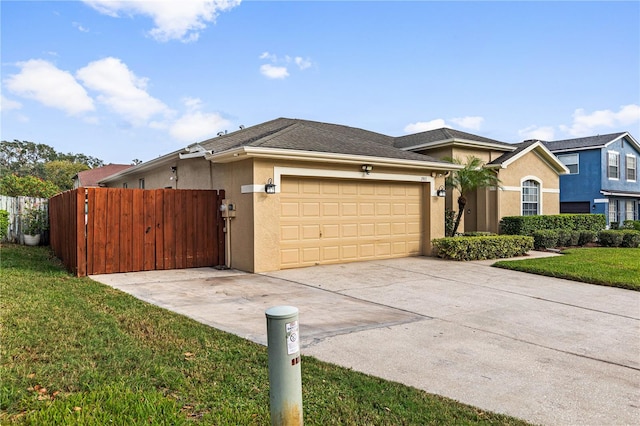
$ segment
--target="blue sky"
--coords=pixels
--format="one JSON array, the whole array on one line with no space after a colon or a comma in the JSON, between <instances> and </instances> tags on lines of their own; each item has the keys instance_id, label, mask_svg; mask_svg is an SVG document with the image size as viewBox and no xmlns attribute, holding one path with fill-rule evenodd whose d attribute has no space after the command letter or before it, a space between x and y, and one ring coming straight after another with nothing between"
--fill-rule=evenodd
<instances>
[{"instance_id":1,"label":"blue sky","mask_svg":"<svg viewBox=\"0 0 640 426\"><path fill-rule=\"evenodd\" d=\"M84 153L112 163L130 163L133 159L148 160L213 136L280 117L298 118L342 124L396 136L446 126L506 142L517 142L527 139L555 140L627 130L640 140L640 2L546 2L324 1L310 2L211 0L169 1L1 1L1 137L48 144L62 152Z\"/></svg>"}]
</instances>

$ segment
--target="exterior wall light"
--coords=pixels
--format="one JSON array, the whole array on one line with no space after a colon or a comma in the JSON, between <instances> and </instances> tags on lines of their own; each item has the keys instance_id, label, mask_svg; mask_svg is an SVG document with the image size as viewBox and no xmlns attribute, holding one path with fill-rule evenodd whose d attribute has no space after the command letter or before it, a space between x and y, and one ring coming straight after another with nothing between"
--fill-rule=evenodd
<instances>
[{"instance_id":1,"label":"exterior wall light","mask_svg":"<svg viewBox=\"0 0 640 426\"><path fill-rule=\"evenodd\" d=\"M369 164L365 164L361 166L361 170L367 175L369 175L372 170L373 166Z\"/></svg>"},{"instance_id":2,"label":"exterior wall light","mask_svg":"<svg viewBox=\"0 0 640 426\"><path fill-rule=\"evenodd\" d=\"M445 190L444 186L440 186L436 192L436 195L439 197L446 197L446 188Z\"/></svg>"},{"instance_id":3,"label":"exterior wall light","mask_svg":"<svg viewBox=\"0 0 640 426\"><path fill-rule=\"evenodd\" d=\"M276 192L276 186L273 182L271 178L269 178L265 186L265 192L268 194L275 194Z\"/></svg>"}]
</instances>

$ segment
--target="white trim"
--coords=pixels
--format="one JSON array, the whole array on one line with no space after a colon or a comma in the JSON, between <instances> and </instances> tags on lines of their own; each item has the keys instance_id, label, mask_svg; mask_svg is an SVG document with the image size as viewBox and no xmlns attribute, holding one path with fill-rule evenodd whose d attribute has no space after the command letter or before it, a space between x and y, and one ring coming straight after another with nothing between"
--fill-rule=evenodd
<instances>
[{"instance_id":1,"label":"white trim","mask_svg":"<svg viewBox=\"0 0 640 426\"><path fill-rule=\"evenodd\" d=\"M638 169L637 164L637 158L634 154L628 153L626 154L625 155L625 166L624 170L625 180L629 182L636 182L637 180ZM628 165L628 159L633 157L635 165L634 163L635 168L634 169L635 179L628 179L627 177L629 168Z\"/></svg>"},{"instance_id":2,"label":"white trim","mask_svg":"<svg viewBox=\"0 0 640 426\"><path fill-rule=\"evenodd\" d=\"M539 182L541 186L541 192L544 193L560 193L560 189L552 188L544 188L543 189L542 184L540 180ZM509 186L504 186L500 188L500 189L504 191L519 192L520 192L522 188L521 187ZM493 187L491 190L495 190Z\"/></svg>"},{"instance_id":3,"label":"white trim","mask_svg":"<svg viewBox=\"0 0 640 426\"><path fill-rule=\"evenodd\" d=\"M619 181L620 180L621 172L621 168L620 153L616 151L612 151L608 150L607 153L607 157L606 166L607 170L606 172L608 181L609 180ZM610 161L610 157L611 153L616 155L618 160L617 163L617 177L610 177L609 174Z\"/></svg>"},{"instance_id":4,"label":"white trim","mask_svg":"<svg viewBox=\"0 0 640 426\"><path fill-rule=\"evenodd\" d=\"M542 194L545 192L543 188L542 180L535 176L529 175L523 177L520 181L521 185L520 198L520 215L523 216L523 212L522 187L523 183L530 180L538 183L538 188L539 192L538 197L538 204L537 215L541 215L544 211L543 206L543 199ZM564 165L562 166L567 168Z\"/></svg>"},{"instance_id":5,"label":"white trim","mask_svg":"<svg viewBox=\"0 0 640 426\"><path fill-rule=\"evenodd\" d=\"M609 203L609 199L605 199L607 198L603 199L594 199L593 202L596 203L603 203L607 204Z\"/></svg>"},{"instance_id":6,"label":"white trim","mask_svg":"<svg viewBox=\"0 0 640 426\"><path fill-rule=\"evenodd\" d=\"M251 185L242 185L241 188L241 193L243 194L250 193L254 193L265 192L265 185L253 184L249 184Z\"/></svg>"},{"instance_id":7,"label":"white trim","mask_svg":"<svg viewBox=\"0 0 640 426\"><path fill-rule=\"evenodd\" d=\"M436 196L435 179L431 176L426 176L402 174L378 173L372 172L368 175L362 172L320 169L285 167L275 166L274 171L273 182L276 186L276 193L280 192L282 176L295 176L325 178L356 179L362 180L385 181L397 181L427 183L432 184L432 196ZM264 192L264 185L257 184L241 185L241 193L247 193Z\"/></svg>"}]
</instances>

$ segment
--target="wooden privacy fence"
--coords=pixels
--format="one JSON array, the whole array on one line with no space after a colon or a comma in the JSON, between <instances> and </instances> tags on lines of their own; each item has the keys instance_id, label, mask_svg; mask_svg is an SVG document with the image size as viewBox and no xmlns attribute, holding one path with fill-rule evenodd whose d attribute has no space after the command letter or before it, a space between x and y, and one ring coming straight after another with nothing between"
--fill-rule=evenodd
<instances>
[{"instance_id":1,"label":"wooden privacy fence","mask_svg":"<svg viewBox=\"0 0 640 426\"><path fill-rule=\"evenodd\" d=\"M185 190L163 189L150 190L107 188L79 188L54 196L49 203L51 248L69 270L78 276L112 273L187 268L225 265L224 243L224 226L219 207L224 196L224 190Z\"/></svg>"}]
</instances>

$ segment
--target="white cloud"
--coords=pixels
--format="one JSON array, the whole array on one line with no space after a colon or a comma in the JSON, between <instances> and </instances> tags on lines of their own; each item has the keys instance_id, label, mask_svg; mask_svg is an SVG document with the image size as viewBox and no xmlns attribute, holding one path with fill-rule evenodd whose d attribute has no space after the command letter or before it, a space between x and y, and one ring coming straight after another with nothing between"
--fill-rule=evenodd
<instances>
[{"instance_id":1,"label":"white cloud","mask_svg":"<svg viewBox=\"0 0 640 426\"><path fill-rule=\"evenodd\" d=\"M456 124L464 128L475 130L480 130L481 126L484 121L484 118L479 116L467 116L469 117L452 118L451 121Z\"/></svg>"},{"instance_id":2,"label":"white cloud","mask_svg":"<svg viewBox=\"0 0 640 426\"><path fill-rule=\"evenodd\" d=\"M310 67L311 67L312 64L310 60L308 59L304 59L301 57L296 57L295 60L296 66L297 64L300 70L304 70Z\"/></svg>"},{"instance_id":3,"label":"white cloud","mask_svg":"<svg viewBox=\"0 0 640 426\"><path fill-rule=\"evenodd\" d=\"M265 51L258 57L261 59L270 61L273 65L269 64L265 64L260 67L260 72L268 78L275 79L283 79L289 76L288 65L293 63L302 71L312 66L312 63L310 59L299 56L293 57L286 55L283 57L279 57L275 54Z\"/></svg>"},{"instance_id":4,"label":"white cloud","mask_svg":"<svg viewBox=\"0 0 640 426\"><path fill-rule=\"evenodd\" d=\"M70 73L59 69L51 63L41 59L33 59L18 64L21 68L20 73L8 77L4 82L6 86L12 93L26 98L33 99L47 106L60 109L72 115L94 110L93 100L88 95L86 91L75 79Z\"/></svg>"},{"instance_id":5,"label":"white cloud","mask_svg":"<svg viewBox=\"0 0 640 426\"><path fill-rule=\"evenodd\" d=\"M196 41L201 33L209 23L215 23L218 13L229 10L240 4L241 0L190 0L186 1L168 0L131 0L127 1L111 0L84 0L84 2L101 13L114 17L118 17L122 14L129 15L144 15L153 19L155 26L149 33L155 40L164 42L175 39L185 42Z\"/></svg>"},{"instance_id":6,"label":"white cloud","mask_svg":"<svg viewBox=\"0 0 640 426\"><path fill-rule=\"evenodd\" d=\"M523 140L530 140L532 139L544 141L550 141L554 140L555 135L555 131L553 127L549 126L544 127L540 127L533 125L523 129L519 130L518 133Z\"/></svg>"},{"instance_id":7,"label":"white cloud","mask_svg":"<svg viewBox=\"0 0 640 426\"><path fill-rule=\"evenodd\" d=\"M171 112L166 105L146 92L147 79L137 77L120 59L110 57L90 63L76 73L85 86L100 93L97 99L132 124L137 125L145 124L153 116L157 114L167 114Z\"/></svg>"},{"instance_id":8,"label":"white cloud","mask_svg":"<svg viewBox=\"0 0 640 426\"><path fill-rule=\"evenodd\" d=\"M89 32L89 29L88 29L84 27L79 23L78 22L74 22L71 24L81 32Z\"/></svg>"},{"instance_id":9,"label":"white cloud","mask_svg":"<svg viewBox=\"0 0 640 426\"><path fill-rule=\"evenodd\" d=\"M193 142L198 141L215 136L216 133L223 130L231 124L217 113L206 113L199 111L192 111L186 113L173 123L170 129L170 134L175 138L183 142Z\"/></svg>"},{"instance_id":10,"label":"white cloud","mask_svg":"<svg viewBox=\"0 0 640 426\"><path fill-rule=\"evenodd\" d=\"M0 95L0 111L7 111L16 109L20 109L22 106L22 104L16 101L8 99L9 98L4 97L4 95Z\"/></svg>"},{"instance_id":11,"label":"white cloud","mask_svg":"<svg viewBox=\"0 0 640 426\"><path fill-rule=\"evenodd\" d=\"M286 67L274 66L270 64L265 64L260 67L261 73L268 78L273 79L283 79L289 76L288 71Z\"/></svg>"},{"instance_id":12,"label":"white cloud","mask_svg":"<svg viewBox=\"0 0 640 426\"><path fill-rule=\"evenodd\" d=\"M584 109L575 109L573 116L573 122L571 126L560 126L561 129L573 136L578 137L591 135L597 133L597 129L604 128L608 129L627 126L640 122L640 105L631 104L629 105L621 106L619 111L615 112L610 110L600 110L589 113L585 113Z\"/></svg>"},{"instance_id":13,"label":"white cloud","mask_svg":"<svg viewBox=\"0 0 640 426\"><path fill-rule=\"evenodd\" d=\"M436 119L426 122L421 122L411 123L407 125L403 130L407 133L418 133L450 126L446 124L445 119Z\"/></svg>"}]
</instances>

